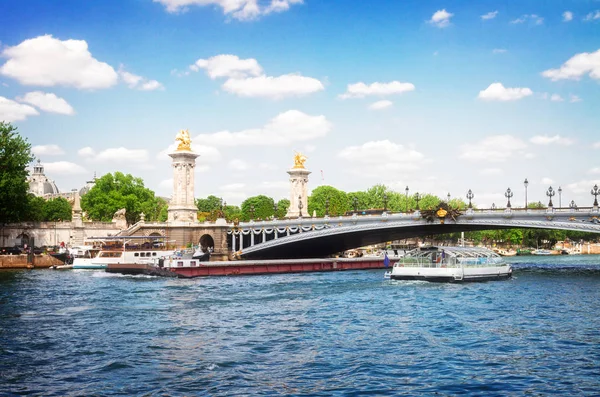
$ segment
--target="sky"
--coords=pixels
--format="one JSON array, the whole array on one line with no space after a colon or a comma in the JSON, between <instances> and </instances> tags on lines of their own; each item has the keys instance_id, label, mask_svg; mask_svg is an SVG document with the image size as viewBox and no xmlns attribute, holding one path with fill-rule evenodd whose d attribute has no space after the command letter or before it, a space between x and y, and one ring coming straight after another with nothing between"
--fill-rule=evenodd
<instances>
[{"instance_id":1,"label":"sky","mask_svg":"<svg viewBox=\"0 0 600 397\"><path fill-rule=\"evenodd\" d=\"M319 0L2 0L0 8L0 120L11 122L26 139L62 192L80 188L95 175L119 171L139 177L158 195L169 197L172 191L171 153L178 130L188 129L197 154L195 196L217 195L234 205L253 195L264 194L276 199L289 198L289 175L295 150L306 155L310 189L326 184L351 193L382 183L395 190L464 198L470 188L479 207L505 204L504 192L509 187L514 191L513 206L524 206L526 177L528 200L547 202L546 189L562 187L561 205L591 206L590 189L600 181L600 0L521 1Z\"/></svg>"}]
</instances>

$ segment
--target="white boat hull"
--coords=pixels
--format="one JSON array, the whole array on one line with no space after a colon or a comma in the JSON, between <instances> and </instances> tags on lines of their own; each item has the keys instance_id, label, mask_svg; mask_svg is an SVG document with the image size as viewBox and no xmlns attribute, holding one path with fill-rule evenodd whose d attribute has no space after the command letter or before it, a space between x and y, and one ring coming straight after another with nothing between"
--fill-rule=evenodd
<instances>
[{"instance_id":1,"label":"white boat hull","mask_svg":"<svg viewBox=\"0 0 600 397\"><path fill-rule=\"evenodd\" d=\"M394 280L419 280L445 282L460 282L483 281L498 280L510 278L512 275L512 269L510 265L502 265L491 267L410 267L394 266L390 274L390 278Z\"/></svg>"}]
</instances>

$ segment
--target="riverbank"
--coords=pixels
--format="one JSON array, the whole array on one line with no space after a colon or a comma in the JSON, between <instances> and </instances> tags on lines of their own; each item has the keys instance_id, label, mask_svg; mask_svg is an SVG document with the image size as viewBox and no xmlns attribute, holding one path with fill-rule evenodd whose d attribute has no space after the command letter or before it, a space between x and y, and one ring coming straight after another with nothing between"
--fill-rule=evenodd
<instances>
[{"instance_id":1,"label":"riverbank","mask_svg":"<svg viewBox=\"0 0 600 397\"><path fill-rule=\"evenodd\" d=\"M0 255L0 269L12 269L35 268L49 268L55 265L60 265L63 263L61 261L49 255L34 255L32 259L32 263L28 263L27 255Z\"/></svg>"}]
</instances>

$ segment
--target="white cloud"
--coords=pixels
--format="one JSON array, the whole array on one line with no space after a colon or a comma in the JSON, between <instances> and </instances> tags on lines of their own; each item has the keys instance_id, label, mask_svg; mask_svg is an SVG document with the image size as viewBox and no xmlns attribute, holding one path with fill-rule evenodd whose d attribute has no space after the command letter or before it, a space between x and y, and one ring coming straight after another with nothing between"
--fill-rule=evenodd
<instances>
[{"instance_id":1,"label":"white cloud","mask_svg":"<svg viewBox=\"0 0 600 397\"><path fill-rule=\"evenodd\" d=\"M263 6L256 0L155 0L153 1L164 5L167 11L171 13L186 12L189 6L202 6L215 5L221 7L225 15L230 15L234 18L240 20L252 20L264 15L286 11L294 4L302 4L304 0L271 0L268 5Z\"/></svg>"},{"instance_id":2,"label":"white cloud","mask_svg":"<svg viewBox=\"0 0 600 397\"><path fill-rule=\"evenodd\" d=\"M79 156L84 157L88 157L93 156L95 155L95 151L90 147L86 147L79 149L78 152L77 152Z\"/></svg>"},{"instance_id":3,"label":"white cloud","mask_svg":"<svg viewBox=\"0 0 600 397\"><path fill-rule=\"evenodd\" d=\"M550 185L554 183L554 180L550 178L546 177L545 177L541 179L541 184L546 185Z\"/></svg>"},{"instance_id":4,"label":"white cloud","mask_svg":"<svg viewBox=\"0 0 600 397\"><path fill-rule=\"evenodd\" d=\"M228 165L231 169L239 171L244 171L248 169L249 167L248 163L240 159L234 159L230 161Z\"/></svg>"},{"instance_id":5,"label":"white cloud","mask_svg":"<svg viewBox=\"0 0 600 397\"><path fill-rule=\"evenodd\" d=\"M561 102L565 100L558 94L552 94L550 97L550 101Z\"/></svg>"},{"instance_id":6,"label":"white cloud","mask_svg":"<svg viewBox=\"0 0 600 397\"><path fill-rule=\"evenodd\" d=\"M590 180L583 180L573 183L567 185L567 188L574 193L579 194L585 194L589 195L591 189L595 185L600 183L600 179L592 179ZM590 204L592 203L593 197L590 198Z\"/></svg>"},{"instance_id":7,"label":"white cloud","mask_svg":"<svg viewBox=\"0 0 600 397\"><path fill-rule=\"evenodd\" d=\"M358 146L350 146L343 149L338 153L338 157L344 160L348 161L353 173L370 176L379 175L386 175L392 172L408 172L417 170L420 166L428 161L423 154L412 148L386 140L379 141L370 141Z\"/></svg>"},{"instance_id":8,"label":"white cloud","mask_svg":"<svg viewBox=\"0 0 600 397\"><path fill-rule=\"evenodd\" d=\"M87 42L83 40L66 40L62 41L54 38L50 35L46 35L23 41L16 46L6 48L1 55L9 60L0 67L0 74L15 79L24 85L51 86L69 86L81 89L98 89L111 87L117 83L118 75L111 66L92 57L89 51Z\"/></svg>"},{"instance_id":9,"label":"white cloud","mask_svg":"<svg viewBox=\"0 0 600 397\"><path fill-rule=\"evenodd\" d=\"M194 71L205 70L210 79L227 78L221 89L242 97L264 97L274 99L280 99L285 97L306 95L324 90L324 84L317 79L296 74L287 74L279 76L267 76L258 62L254 58L241 59L236 55L224 54L205 59L200 59L188 68Z\"/></svg>"},{"instance_id":10,"label":"white cloud","mask_svg":"<svg viewBox=\"0 0 600 397\"><path fill-rule=\"evenodd\" d=\"M159 89L163 89L162 84L155 80L149 80L141 76L128 72L124 70L122 65L118 72L120 78L128 87L132 89L136 89L145 91L149 91Z\"/></svg>"},{"instance_id":11,"label":"white cloud","mask_svg":"<svg viewBox=\"0 0 600 397\"><path fill-rule=\"evenodd\" d=\"M318 138L326 135L331 130L332 125L323 115L315 116L311 116L297 110L289 110L278 115L269 121L264 127L244 130L238 132L222 131L210 134L204 134L198 137L203 141L210 142L214 145L221 146L279 146L288 145L293 142L306 141Z\"/></svg>"},{"instance_id":12,"label":"white cloud","mask_svg":"<svg viewBox=\"0 0 600 397\"><path fill-rule=\"evenodd\" d=\"M112 148L106 149L94 155L93 150L89 150L89 148L84 148L79 150L80 155L83 151L87 155L89 160L94 162L113 163L133 163L140 164L148 162L149 158L147 150L143 149L128 149L124 147L119 147L117 148Z\"/></svg>"},{"instance_id":13,"label":"white cloud","mask_svg":"<svg viewBox=\"0 0 600 397\"><path fill-rule=\"evenodd\" d=\"M65 153L63 149L59 146L55 144L51 144L47 145L37 145L32 147L32 153L39 157L41 156L45 156L62 155Z\"/></svg>"},{"instance_id":14,"label":"white cloud","mask_svg":"<svg viewBox=\"0 0 600 397\"><path fill-rule=\"evenodd\" d=\"M459 157L465 159L473 161L500 162L503 162L507 160L515 153L520 152L527 147L526 143L519 139L510 135L497 135L484 138L482 141L472 144L465 144L461 146L461 153Z\"/></svg>"},{"instance_id":15,"label":"white cloud","mask_svg":"<svg viewBox=\"0 0 600 397\"><path fill-rule=\"evenodd\" d=\"M588 74L594 79L600 79L600 49L592 53L580 53L573 56L557 69L550 69L542 72L542 76L549 78L553 81L564 79L570 79L579 80L583 75Z\"/></svg>"},{"instance_id":16,"label":"white cloud","mask_svg":"<svg viewBox=\"0 0 600 397\"><path fill-rule=\"evenodd\" d=\"M17 98L20 102L24 102L37 107L45 112L56 113L66 115L73 115L75 112L71 105L65 100L52 93L46 93L38 91L25 93L25 96L21 98Z\"/></svg>"},{"instance_id":17,"label":"white cloud","mask_svg":"<svg viewBox=\"0 0 600 397\"><path fill-rule=\"evenodd\" d=\"M504 173L502 169L500 168L486 168L479 171L480 176L481 175L501 175Z\"/></svg>"},{"instance_id":18,"label":"white cloud","mask_svg":"<svg viewBox=\"0 0 600 397\"><path fill-rule=\"evenodd\" d=\"M373 103L369 105L369 109L374 110L379 110L388 108L392 106L393 104L394 103L388 100L382 100Z\"/></svg>"},{"instance_id":19,"label":"white cloud","mask_svg":"<svg viewBox=\"0 0 600 397\"><path fill-rule=\"evenodd\" d=\"M229 54L222 54L206 59L199 59L192 65L189 68L194 71L198 71L203 68L211 79L223 77L234 78L242 78L250 76L258 76L262 74L263 70L256 59L251 58L247 59L241 59L237 56Z\"/></svg>"},{"instance_id":20,"label":"white cloud","mask_svg":"<svg viewBox=\"0 0 600 397\"><path fill-rule=\"evenodd\" d=\"M291 96L301 96L324 90L323 84L317 79L294 74L289 74L276 77L263 75L258 77L232 78L228 79L223 85L223 89L228 92L244 97L264 97L274 99L279 99Z\"/></svg>"},{"instance_id":21,"label":"white cloud","mask_svg":"<svg viewBox=\"0 0 600 397\"><path fill-rule=\"evenodd\" d=\"M195 142L203 142L203 134L192 138L191 148L193 152L199 154L199 158L197 160L196 171L205 171L211 168L208 166L221 160L222 156L219 150L214 147L193 143ZM175 152L179 142L174 142L168 146L165 150L160 151L157 155L156 158L160 160L167 160L171 161L171 158L167 154Z\"/></svg>"},{"instance_id":22,"label":"white cloud","mask_svg":"<svg viewBox=\"0 0 600 397\"><path fill-rule=\"evenodd\" d=\"M539 16L535 14L526 14L510 22L512 24L519 24L524 23L528 21L536 25L542 25L544 20L544 18Z\"/></svg>"},{"instance_id":23,"label":"white cloud","mask_svg":"<svg viewBox=\"0 0 600 397\"><path fill-rule=\"evenodd\" d=\"M561 15L563 16L563 20L564 22L568 22L572 20L573 18L573 13L570 11L566 11Z\"/></svg>"},{"instance_id":24,"label":"white cloud","mask_svg":"<svg viewBox=\"0 0 600 397\"><path fill-rule=\"evenodd\" d=\"M160 181L159 186L160 189L164 191L172 191L174 185L174 181L173 178L168 178L170 179L167 179Z\"/></svg>"},{"instance_id":25,"label":"white cloud","mask_svg":"<svg viewBox=\"0 0 600 397\"><path fill-rule=\"evenodd\" d=\"M591 169L587 172L590 174L600 174L600 167L595 167Z\"/></svg>"},{"instance_id":26,"label":"white cloud","mask_svg":"<svg viewBox=\"0 0 600 397\"><path fill-rule=\"evenodd\" d=\"M497 10L495 11L489 12L483 15L481 15L481 19L484 20L488 20L493 19L497 16L498 12Z\"/></svg>"},{"instance_id":27,"label":"white cloud","mask_svg":"<svg viewBox=\"0 0 600 397\"><path fill-rule=\"evenodd\" d=\"M572 103L581 102L582 100L579 96L571 94L570 95L570 100L568 100Z\"/></svg>"},{"instance_id":28,"label":"white cloud","mask_svg":"<svg viewBox=\"0 0 600 397\"><path fill-rule=\"evenodd\" d=\"M239 191L245 188L247 186L243 183L233 183L231 184L223 185L219 187L219 190L228 192L232 192Z\"/></svg>"},{"instance_id":29,"label":"white cloud","mask_svg":"<svg viewBox=\"0 0 600 397\"><path fill-rule=\"evenodd\" d=\"M551 136L545 135L539 135L531 138L530 141L531 143L539 145L543 145L556 144L564 146L568 146L573 144L573 140L568 138L561 137L560 135Z\"/></svg>"},{"instance_id":30,"label":"white cloud","mask_svg":"<svg viewBox=\"0 0 600 397\"><path fill-rule=\"evenodd\" d=\"M355 98L362 98L366 96L376 95L377 96L383 96L395 94L399 94L406 92L415 91L415 86L411 83L406 83L397 81L393 81L388 83L382 83L376 82L369 85L362 82L347 85L347 92L338 96L342 99Z\"/></svg>"},{"instance_id":31,"label":"white cloud","mask_svg":"<svg viewBox=\"0 0 600 397\"><path fill-rule=\"evenodd\" d=\"M596 10L596 11L590 13L585 16L584 21L588 21L599 20L600 18L600 10Z\"/></svg>"},{"instance_id":32,"label":"white cloud","mask_svg":"<svg viewBox=\"0 0 600 397\"><path fill-rule=\"evenodd\" d=\"M599 142L595 142L593 145L593 148L598 149L600 149L600 140Z\"/></svg>"},{"instance_id":33,"label":"white cloud","mask_svg":"<svg viewBox=\"0 0 600 397\"><path fill-rule=\"evenodd\" d=\"M492 83L489 87L484 90L479 92L478 98L483 100L492 101L496 100L499 101L509 101L518 100L531 95L534 93L528 88L506 88L500 83Z\"/></svg>"},{"instance_id":34,"label":"white cloud","mask_svg":"<svg viewBox=\"0 0 600 397\"><path fill-rule=\"evenodd\" d=\"M439 10L434 13L429 21L429 23L439 28L444 28L450 25L450 20L451 18L454 14L448 12L444 9L440 10Z\"/></svg>"},{"instance_id":35,"label":"white cloud","mask_svg":"<svg viewBox=\"0 0 600 397\"><path fill-rule=\"evenodd\" d=\"M508 51L505 49L493 49L492 52L494 54L500 54L505 53Z\"/></svg>"},{"instance_id":36,"label":"white cloud","mask_svg":"<svg viewBox=\"0 0 600 397\"><path fill-rule=\"evenodd\" d=\"M39 115L39 112L34 108L28 105L22 104L19 103L1 96L0 97L0 120L10 122L25 120L28 116L32 116Z\"/></svg>"},{"instance_id":37,"label":"white cloud","mask_svg":"<svg viewBox=\"0 0 600 397\"><path fill-rule=\"evenodd\" d=\"M45 171L48 174L75 175L89 173L86 169L79 165L71 162L65 161L57 161L59 162L44 163Z\"/></svg>"}]
</instances>

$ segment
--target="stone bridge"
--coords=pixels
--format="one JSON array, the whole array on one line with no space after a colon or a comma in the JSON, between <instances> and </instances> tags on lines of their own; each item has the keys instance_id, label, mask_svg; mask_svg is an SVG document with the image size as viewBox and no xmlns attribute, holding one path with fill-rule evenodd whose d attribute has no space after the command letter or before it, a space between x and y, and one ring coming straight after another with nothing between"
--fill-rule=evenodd
<instances>
[{"instance_id":1,"label":"stone bridge","mask_svg":"<svg viewBox=\"0 0 600 397\"><path fill-rule=\"evenodd\" d=\"M322 257L349 249L393 240L439 234L467 231L514 228L555 229L600 233L600 213L597 206L587 208L507 209L476 210L470 209L453 218L443 213L426 219L420 211L409 213L382 213L378 215L359 215L317 218L310 217L281 220L257 221L244 222L229 228L229 248L237 258L249 259L303 258Z\"/></svg>"}]
</instances>

